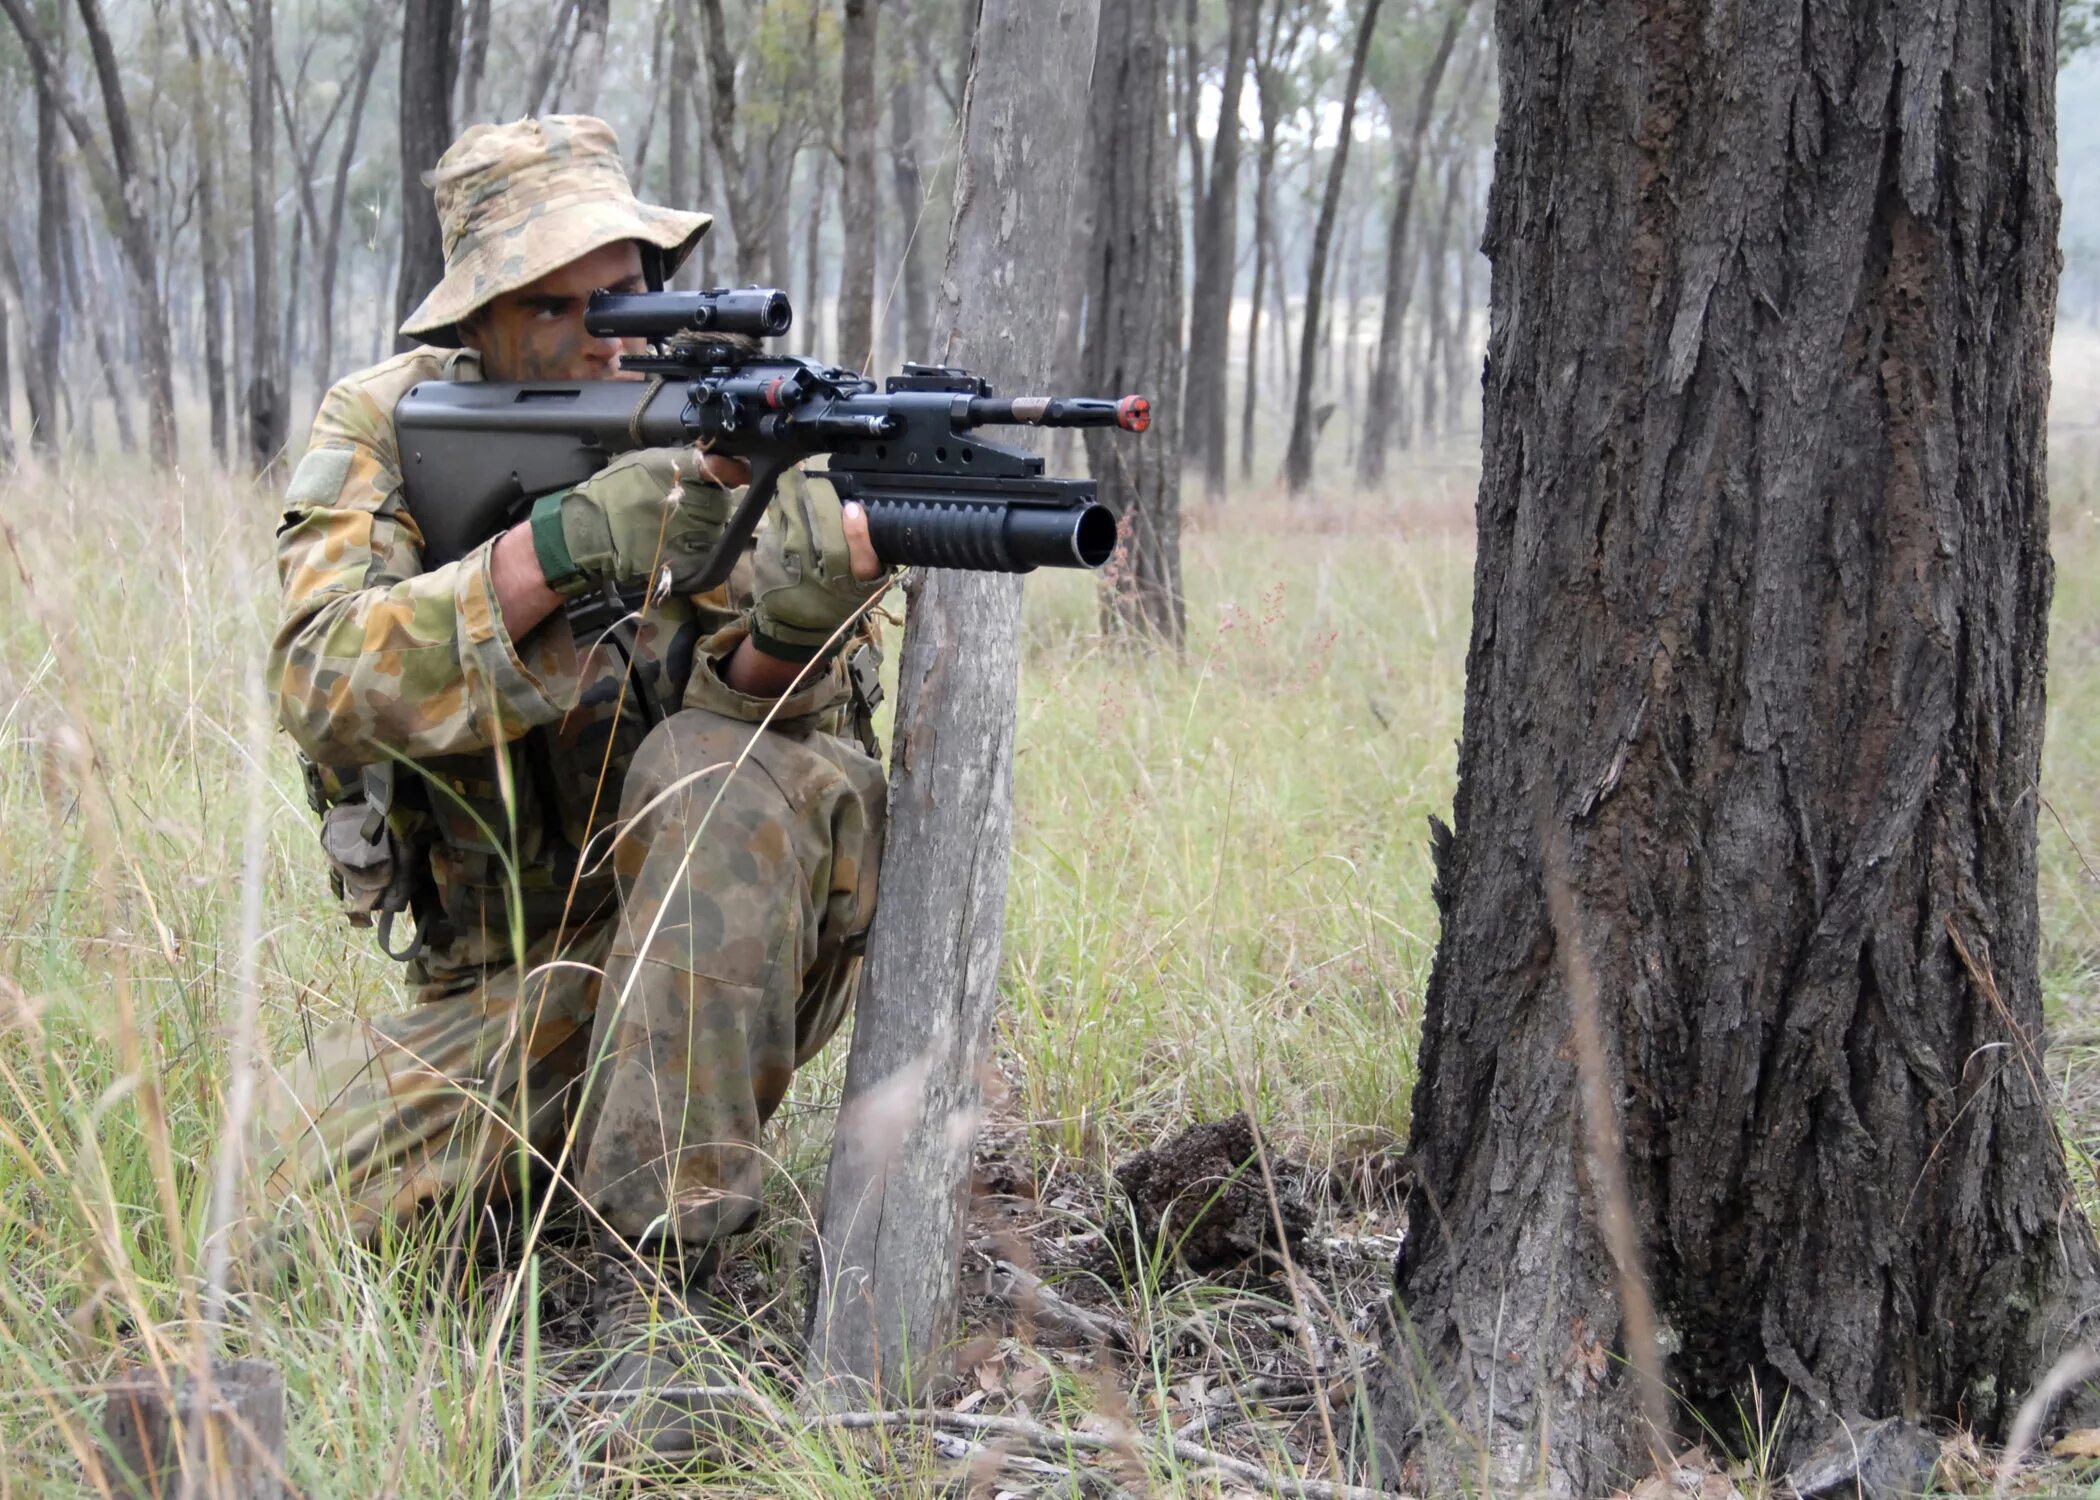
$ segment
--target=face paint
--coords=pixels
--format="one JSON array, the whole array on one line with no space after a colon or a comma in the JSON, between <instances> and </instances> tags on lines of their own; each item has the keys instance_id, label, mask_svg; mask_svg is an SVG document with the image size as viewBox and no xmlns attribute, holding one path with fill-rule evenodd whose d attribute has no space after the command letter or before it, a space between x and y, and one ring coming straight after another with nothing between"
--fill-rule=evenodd
<instances>
[{"instance_id":1,"label":"face paint","mask_svg":"<svg viewBox=\"0 0 2100 1500\"><path fill-rule=\"evenodd\" d=\"M494 381L565 381L639 377L618 367L621 354L642 352L643 340L598 338L585 331L583 316L589 295L597 290L640 291L646 288L638 249L632 241L620 241L593 251L518 290L494 298L461 329L463 342L481 352L484 375Z\"/></svg>"}]
</instances>

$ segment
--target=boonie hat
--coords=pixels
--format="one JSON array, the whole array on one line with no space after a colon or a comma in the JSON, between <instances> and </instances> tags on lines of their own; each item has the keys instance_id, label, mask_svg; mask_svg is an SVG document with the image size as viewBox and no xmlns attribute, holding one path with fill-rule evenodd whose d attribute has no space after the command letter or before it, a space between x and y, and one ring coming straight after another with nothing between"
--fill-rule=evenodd
<instances>
[{"instance_id":1,"label":"boonie hat","mask_svg":"<svg viewBox=\"0 0 2100 1500\"><path fill-rule=\"evenodd\" d=\"M444 246L445 276L401 326L401 334L435 345L458 347L457 325L497 296L518 289L604 245L631 238L659 252L658 273L666 281L713 222L710 215L651 206L636 199L620 158L615 131L601 119L584 115L557 115L468 128L447 150L427 179L433 186Z\"/></svg>"}]
</instances>

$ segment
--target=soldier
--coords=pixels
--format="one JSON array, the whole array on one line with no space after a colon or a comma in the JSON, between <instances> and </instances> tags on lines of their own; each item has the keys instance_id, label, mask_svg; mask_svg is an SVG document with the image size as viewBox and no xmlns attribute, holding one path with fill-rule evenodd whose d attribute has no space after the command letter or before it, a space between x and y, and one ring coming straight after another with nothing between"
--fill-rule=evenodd
<instances>
[{"instance_id":1,"label":"soldier","mask_svg":"<svg viewBox=\"0 0 2100 1500\"><path fill-rule=\"evenodd\" d=\"M442 157L433 178L447 261L443 279L401 327L424 343L329 390L290 485L277 550L283 609L270 663L279 717L304 754L338 888L418 986L413 1009L327 1035L282 1072L266 1112L275 1203L309 1202L324 1181L363 1237L454 1194L504 1192L529 1161L580 1196L628 1290L600 1304L610 1387L672 1384L683 1347L664 1338L703 1285L725 1240L755 1221L763 1172L757 1137L799 1066L826 1043L852 1001L875 894L884 788L868 718L872 630L832 643L887 583L860 514L819 481L785 481L756 549L724 588L694 597L687 589L722 532L744 466L684 449L628 453L458 562L425 569L416 518L405 510L392 407L419 380L620 378L621 342L588 336L581 315L590 292L662 285L712 221L636 201L608 125L584 116L472 127ZM696 1423L657 1404L638 1423L661 1452L690 1445ZM393 917L404 908L416 917L414 942L393 947Z\"/></svg>"}]
</instances>

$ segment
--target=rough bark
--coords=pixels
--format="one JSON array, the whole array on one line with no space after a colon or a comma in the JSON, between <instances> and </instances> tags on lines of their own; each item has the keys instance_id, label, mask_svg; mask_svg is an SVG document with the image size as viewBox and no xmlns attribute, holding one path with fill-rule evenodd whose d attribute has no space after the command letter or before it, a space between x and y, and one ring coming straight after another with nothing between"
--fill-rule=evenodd
<instances>
[{"instance_id":1,"label":"rough bark","mask_svg":"<svg viewBox=\"0 0 2100 1500\"><path fill-rule=\"evenodd\" d=\"M222 465L227 461L228 401L225 337L225 228L218 190L219 147L215 125L217 113L207 95L205 61L196 26L195 2L184 6L183 25L186 51L194 77L189 111L197 169L200 291L203 354L210 443L214 459Z\"/></svg>"},{"instance_id":2,"label":"rough bark","mask_svg":"<svg viewBox=\"0 0 2100 1500\"><path fill-rule=\"evenodd\" d=\"M398 113L402 217L401 256L395 290L394 321L398 326L442 278L444 267L442 239L431 189L423 181L423 174L433 168L453 137L449 113L455 55L451 46L452 22L457 0L418 0L407 6L401 38ZM413 348L414 340L396 334L396 348Z\"/></svg>"},{"instance_id":3,"label":"rough bark","mask_svg":"<svg viewBox=\"0 0 2100 1500\"><path fill-rule=\"evenodd\" d=\"M1376 359L1369 391L1356 471L1359 485L1372 486L1383 482L1388 449L1393 445L1402 416L1401 346L1411 289L1410 271L1416 259L1409 241L1412 214L1424 145L1445 71L1470 9L1471 0L1452 0L1436 49L1421 81L1414 116L1405 141L1396 141L1395 198L1388 223L1385 282Z\"/></svg>"},{"instance_id":4,"label":"rough bark","mask_svg":"<svg viewBox=\"0 0 2100 1500\"><path fill-rule=\"evenodd\" d=\"M1156 639L1179 649L1186 629L1179 546L1181 450L1174 420L1180 411L1182 275L1180 210L1176 190L1175 139L1168 133L1168 42L1162 0L1131 0L1108 8L1100 21L1090 126L1096 216L1089 260L1083 388L1105 394L1142 393L1151 398L1155 423L1142 442L1132 444L1124 434L1089 430L1086 447L1101 499L1119 518L1116 552L1100 576L1104 628Z\"/></svg>"},{"instance_id":5,"label":"rough bark","mask_svg":"<svg viewBox=\"0 0 2100 1500\"><path fill-rule=\"evenodd\" d=\"M1804 1439L1845 1418L1903 1415L1995 1439L2061 1347L2086 1336L2097 1297L2093 1239L2071 1198L2041 1053L2035 829L2051 575L2044 435L2057 270L2053 0L1814 6L1729 25L1684 2L1506 0L1498 12L1502 112L1485 244L1493 274L1473 622L1453 830L1433 839L1442 933L1428 989L1411 1150L1410 1241L1396 1278L1407 1329L1377 1402L1389 1478L1423 1490L1455 1466L1479 1488L1601 1494L1646 1465L1626 1329L1578 1126L1570 996L1591 990L1617 1114L1628 1217L1650 1269L1666 1387L1703 1419L1729 1425L1755 1379L1767 1414L1786 1398Z\"/></svg>"},{"instance_id":6,"label":"rough bark","mask_svg":"<svg viewBox=\"0 0 2100 1500\"><path fill-rule=\"evenodd\" d=\"M154 240L145 209L151 197L109 32L97 0L77 0L102 98L109 141L106 154L84 112L71 100L57 62L25 0L0 0L0 7L17 30L32 72L78 147L124 254L138 326L140 369L148 396L150 452L156 467L172 468L177 456L169 327L157 274Z\"/></svg>"},{"instance_id":7,"label":"rough bark","mask_svg":"<svg viewBox=\"0 0 2100 1500\"><path fill-rule=\"evenodd\" d=\"M1241 157L1240 99L1259 18L1259 0L1229 0L1225 67L1208 186L1201 192L1195 215L1193 241L1194 277L1190 303L1186 378L1182 411L1183 446L1197 459L1208 499L1223 497L1227 476L1227 356L1232 295L1237 263L1238 191Z\"/></svg>"},{"instance_id":8,"label":"rough bark","mask_svg":"<svg viewBox=\"0 0 2100 1500\"><path fill-rule=\"evenodd\" d=\"M1011 822L1011 759L1018 670L1020 582L1017 577L928 570L911 584L901 660L882 898L872 932L820 1225L819 1285L810 1338L813 1365L839 1401L859 1401L863 1382L897 1394L924 1386L953 1333L966 1182L996 999ZM953 225L937 314L935 351L1011 392L1036 387L1047 377L1062 236L1076 181L1076 155L1064 147L1083 134L1098 0L985 0L965 92Z\"/></svg>"},{"instance_id":9,"label":"rough bark","mask_svg":"<svg viewBox=\"0 0 2100 1500\"><path fill-rule=\"evenodd\" d=\"M254 308L250 322L250 378L247 394L249 463L257 474L273 466L284 444L289 419L276 277L275 198L275 112L271 104L275 70L273 0L251 0L247 70L250 141L249 187Z\"/></svg>"},{"instance_id":10,"label":"rough bark","mask_svg":"<svg viewBox=\"0 0 2100 1500\"><path fill-rule=\"evenodd\" d=\"M1302 494L1310 483L1316 429L1312 409L1313 388L1317 375L1325 276L1350 149L1354 117L1381 0L1365 0L1349 67L1338 128L1309 257L1299 359L1285 467L1286 484L1293 497Z\"/></svg>"},{"instance_id":11,"label":"rough bark","mask_svg":"<svg viewBox=\"0 0 2100 1500\"><path fill-rule=\"evenodd\" d=\"M931 338L931 301L927 263L928 248L921 240L934 237L924 229L928 215L926 184L919 157L919 107L921 87L916 67L900 45L894 49L896 56L889 99L891 180L902 230L898 273L904 359L923 360ZM908 29L913 24L907 0L891 0L897 28Z\"/></svg>"},{"instance_id":12,"label":"rough bark","mask_svg":"<svg viewBox=\"0 0 2100 1500\"><path fill-rule=\"evenodd\" d=\"M875 155L877 126L875 72L877 49L877 0L845 0L841 48L841 106L840 203L842 248L837 316L837 361L848 368L867 369L871 364L874 326L877 189Z\"/></svg>"}]
</instances>

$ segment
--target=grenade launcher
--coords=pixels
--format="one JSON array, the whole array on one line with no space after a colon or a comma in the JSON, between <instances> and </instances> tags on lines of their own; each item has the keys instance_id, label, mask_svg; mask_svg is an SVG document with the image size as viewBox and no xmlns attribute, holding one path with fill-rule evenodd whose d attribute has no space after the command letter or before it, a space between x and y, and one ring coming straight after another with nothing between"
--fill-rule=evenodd
<instances>
[{"instance_id":1,"label":"grenade launcher","mask_svg":"<svg viewBox=\"0 0 2100 1500\"><path fill-rule=\"evenodd\" d=\"M710 563L703 588L727 578L784 473L802 460L828 455L827 477L841 497L864 505L874 548L884 563L1020 573L1042 566L1099 568L1113 552L1118 527L1089 480L1045 478L1042 457L975 435L984 426L1113 427L1140 433L1150 424L1147 398L997 397L983 379L957 368L909 364L882 387L852 371L759 351L754 341L786 333L793 313L785 292L755 287L696 292L596 293L587 304L586 327L595 336L645 338L649 352L621 360L646 379L569 382L422 382L400 399L394 417L404 470L406 506L424 536L426 567L454 560L524 516L535 498L588 479L621 450L688 445L748 460L753 479Z\"/></svg>"}]
</instances>

